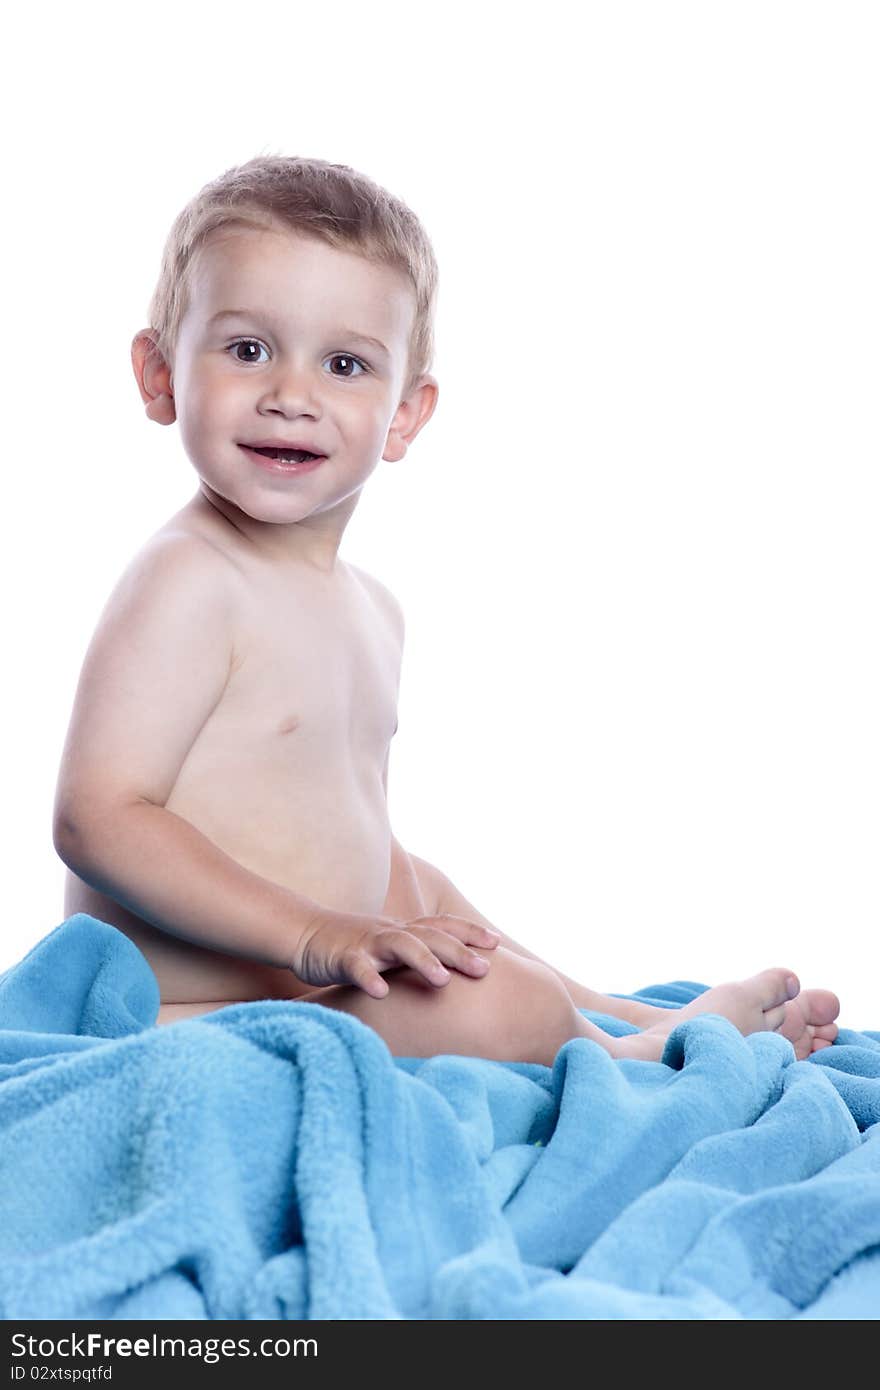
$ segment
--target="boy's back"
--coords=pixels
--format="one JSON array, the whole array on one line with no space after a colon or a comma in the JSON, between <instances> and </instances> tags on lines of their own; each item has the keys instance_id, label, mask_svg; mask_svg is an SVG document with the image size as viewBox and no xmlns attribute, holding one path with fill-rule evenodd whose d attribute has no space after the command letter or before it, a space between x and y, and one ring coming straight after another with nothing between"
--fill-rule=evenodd
<instances>
[{"instance_id":1,"label":"boy's back","mask_svg":"<svg viewBox=\"0 0 880 1390\"><path fill-rule=\"evenodd\" d=\"M232 525L199 494L146 543L108 602L83 668L59 779L59 799L78 747L87 748L96 788L153 799L192 824L239 864L330 908L361 913L382 913L388 888L391 835L386 798L387 760L396 720L403 633L399 606L378 581L338 559L331 573L303 564L278 568L253 552ZM206 949L151 925L68 869L64 913L85 912L124 930L152 963L164 1002L295 996L308 989L289 971ZM192 660L200 614L197 606L176 636L187 665L168 652L169 560L192 593L201 575L230 601L220 607L225 642L211 641L213 677L221 666L227 673L218 700L201 665ZM145 763L141 781L120 768L113 737L139 749ZM193 684L203 680L201 702Z\"/></svg>"}]
</instances>

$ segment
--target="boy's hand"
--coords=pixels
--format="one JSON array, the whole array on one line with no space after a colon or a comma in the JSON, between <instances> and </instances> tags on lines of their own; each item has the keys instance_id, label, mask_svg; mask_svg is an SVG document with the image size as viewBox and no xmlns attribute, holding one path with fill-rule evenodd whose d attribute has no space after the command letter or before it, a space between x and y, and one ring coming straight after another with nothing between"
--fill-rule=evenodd
<instances>
[{"instance_id":1,"label":"boy's hand","mask_svg":"<svg viewBox=\"0 0 880 1390\"><path fill-rule=\"evenodd\" d=\"M439 988L450 979L445 964L475 977L483 976L490 963L467 946L477 945L486 950L496 947L499 937L476 923L446 914L404 920L388 917L325 911L317 916L298 942L290 967L300 979L317 987L339 984L357 985L373 998L383 998L390 990L379 972L402 966L413 968L430 984Z\"/></svg>"}]
</instances>

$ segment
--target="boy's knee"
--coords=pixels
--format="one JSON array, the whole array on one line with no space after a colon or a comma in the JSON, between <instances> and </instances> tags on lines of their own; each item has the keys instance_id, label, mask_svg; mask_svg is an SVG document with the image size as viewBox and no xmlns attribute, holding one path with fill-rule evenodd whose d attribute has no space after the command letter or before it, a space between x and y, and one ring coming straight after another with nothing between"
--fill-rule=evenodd
<instances>
[{"instance_id":1,"label":"boy's knee","mask_svg":"<svg viewBox=\"0 0 880 1390\"><path fill-rule=\"evenodd\" d=\"M551 1065L560 1045L575 1034L572 1002L561 980L549 967L500 946L482 953L491 964L486 974L478 979L453 970L447 983L436 989L410 967L398 967L386 973L391 992L378 1001L355 987L332 987L317 992L312 1001L353 1013L382 1036L395 1056L427 1056L449 1053L507 1061L531 1061Z\"/></svg>"},{"instance_id":2,"label":"boy's knee","mask_svg":"<svg viewBox=\"0 0 880 1390\"><path fill-rule=\"evenodd\" d=\"M484 954L491 962L489 972L478 981L459 975L457 995L461 1005L467 1009L467 1024L476 1055L507 1061L541 1061L549 1065L562 1042L573 1035L572 1022L573 1004L564 984L550 967L500 946ZM443 991L453 986L452 979Z\"/></svg>"}]
</instances>

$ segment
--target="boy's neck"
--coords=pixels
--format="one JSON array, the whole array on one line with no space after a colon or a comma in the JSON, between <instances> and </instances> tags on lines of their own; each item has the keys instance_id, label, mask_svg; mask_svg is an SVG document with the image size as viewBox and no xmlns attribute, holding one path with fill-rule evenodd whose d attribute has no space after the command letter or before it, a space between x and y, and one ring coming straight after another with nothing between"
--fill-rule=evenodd
<instances>
[{"instance_id":1,"label":"boy's neck","mask_svg":"<svg viewBox=\"0 0 880 1390\"><path fill-rule=\"evenodd\" d=\"M219 526L225 536L275 567L309 568L331 576L345 567L338 554L342 536L358 500L357 492L329 511L288 524L265 522L254 519L202 482L196 494L183 510L203 519L215 529Z\"/></svg>"}]
</instances>

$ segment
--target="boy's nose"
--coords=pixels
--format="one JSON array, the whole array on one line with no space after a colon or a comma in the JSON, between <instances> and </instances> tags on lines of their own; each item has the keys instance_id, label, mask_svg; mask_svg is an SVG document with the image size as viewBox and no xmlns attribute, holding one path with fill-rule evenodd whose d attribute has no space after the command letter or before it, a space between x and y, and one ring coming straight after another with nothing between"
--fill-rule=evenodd
<instances>
[{"instance_id":1,"label":"boy's nose","mask_svg":"<svg viewBox=\"0 0 880 1390\"><path fill-rule=\"evenodd\" d=\"M318 404L317 384L309 371L288 366L276 373L270 382L266 382L261 400L269 408L280 409L286 413L293 412L298 413L305 409L314 413Z\"/></svg>"}]
</instances>

